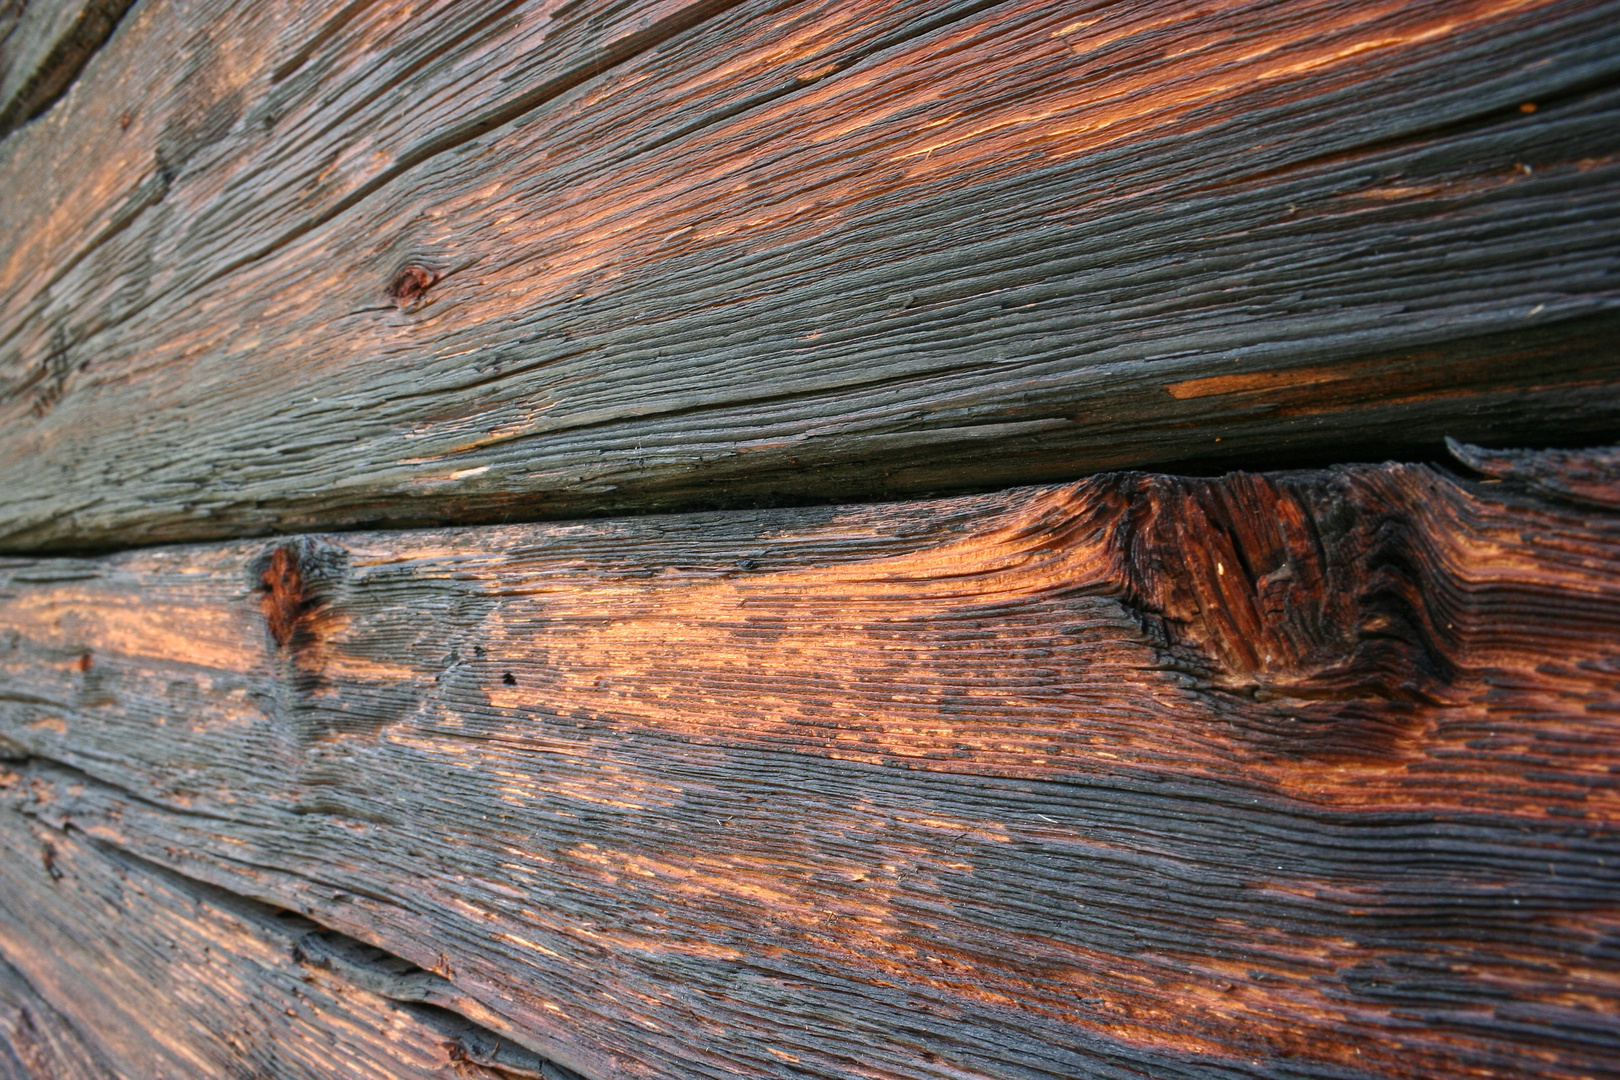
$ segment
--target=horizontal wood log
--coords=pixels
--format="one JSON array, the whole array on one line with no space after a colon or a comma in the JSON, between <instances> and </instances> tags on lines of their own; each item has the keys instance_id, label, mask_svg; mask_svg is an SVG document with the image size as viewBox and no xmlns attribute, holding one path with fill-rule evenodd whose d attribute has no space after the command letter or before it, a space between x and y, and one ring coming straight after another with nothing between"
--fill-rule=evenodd
<instances>
[{"instance_id":1,"label":"horizontal wood log","mask_svg":"<svg viewBox=\"0 0 1620 1080\"><path fill-rule=\"evenodd\" d=\"M0 6L0 138L40 114L58 99L110 35L134 0L9 0Z\"/></svg>"},{"instance_id":2,"label":"horizontal wood log","mask_svg":"<svg viewBox=\"0 0 1620 1080\"><path fill-rule=\"evenodd\" d=\"M579 1080L572 1074L469 1022L443 1006L480 1009L443 980L323 930L306 920L183 878L97 844L76 831L56 829L0 809L0 953L9 963L0 964L0 1076L10 1062L19 1078L182 1080L207 1077L356 1078L387 1080L455 1075L473 1080Z\"/></svg>"},{"instance_id":3,"label":"horizontal wood log","mask_svg":"<svg viewBox=\"0 0 1620 1080\"><path fill-rule=\"evenodd\" d=\"M634 4L598 18L573 5L439 4L407 19L386 5L233 5L153 0L134 11L63 106L0 145L0 212L20 225L0 242L0 462L8 481L0 547L43 549L303 530L880 495L1067 478L1090 469L1175 461L1211 464L1433 452L1443 438L1609 440L1620 417L1615 274L1620 237L1619 6L1586 0L1502 4L1242 3L1216 13L1170 3L1102 8L1018 0L921 7L892 0ZM185 64L151 65L158 42L188 41Z\"/></svg>"},{"instance_id":4,"label":"horizontal wood log","mask_svg":"<svg viewBox=\"0 0 1620 1080\"><path fill-rule=\"evenodd\" d=\"M7 741L6 811L309 918L431 971L494 1018L478 1021L592 1077L1594 1077L1620 1072L1620 513L1613 454L1515 455L1482 481L1400 464L1200 480L1116 473L1065 486L908 504L315 537L0 563L0 733Z\"/></svg>"}]
</instances>

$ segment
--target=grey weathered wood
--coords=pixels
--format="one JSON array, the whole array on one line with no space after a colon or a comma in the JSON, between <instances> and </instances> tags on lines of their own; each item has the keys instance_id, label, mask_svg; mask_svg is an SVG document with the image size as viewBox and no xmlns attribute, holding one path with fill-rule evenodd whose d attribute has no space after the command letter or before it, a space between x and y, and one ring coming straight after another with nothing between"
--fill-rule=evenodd
<instances>
[{"instance_id":1,"label":"grey weathered wood","mask_svg":"<svg viewBox=\"0 0 1620 1080\"><path fill-rule=\"evenodd\" d=\"M1607 440L1620 420L1614 277L1620 245L1617 6L1584 0L1487 7L1248 3L1214 15L1167 3L1100 9L1044 3L746 2L729 7L648 4L645 20L561 31L477 4L434 10L402 29L368 6L333 32L303 9L244 4L209 7L189 65L153 71L149 45L184 11L172 0L139 8L71 102L0 147L0 196L13 231L0 258L0 465L8 486L0 543L15 549L125 544L379 523L416 524L892 494L1063 478L1091 469L1155 462L1303 461L1435 452L1442 438ZM60 176L48 194L27 178Z\"/></svg>"},{"instance_id":2,"label":"grey weathered wood","mask_svg":"<svg viewBox=\"0 0 1620 1080\"><path fill-rule=\"evenodd\" d=\"M16 774L2 767L5 809L0 809L0 1050L0 1074L32 1080L197 1080L238 1077L404 1080L408 1078L458 1076L472 1080L560 1080L571 1075L448 1009L482 1010L439 978L323 930L304 919L183 878L97 843L78 830L53 828L14 812Z\"/></svg>"},{"instance_id":3,"label":"grey weathered wood","mask_svg":"<svg viewBox=\"0 0 1620 1080\"><path fill-rule=\"evenodd\" d=\"M7 1080L110 1080L115 1074L63 1016L37 995L14 968L0 959L0 1078Z\"/></svg>"},{"instance_id":4,"label":"grey weathered wood","mask_svg":"<svg viewBox=\"0 0 1620 1080\"><path fill-rule=\"evenodd\" d=\"M600 1077L1411 1077L1620 1075L1620 966L1614 908L1620 889L1620 506L1594 478L1615 479L1613 454L1514 456L1518 478L1463 481L1429 467L1394 465L1199 481L1126 473L1053 488L914 504L316 537L0 563L0 730L11 756L4 809L305 916L432 972L534 1052Z\"/></svg>"},{"instance_id":5,"label":"grey weathered wood","mask_svg":"<svg viewBox=\"0 0 1620 1080\"><path fill-rule=\"evenodd\" d=\"M89 59L105 42L134 0L7 0L0 4L0 139L50 106L72 83Z\"/></svg>"}]
</instances>

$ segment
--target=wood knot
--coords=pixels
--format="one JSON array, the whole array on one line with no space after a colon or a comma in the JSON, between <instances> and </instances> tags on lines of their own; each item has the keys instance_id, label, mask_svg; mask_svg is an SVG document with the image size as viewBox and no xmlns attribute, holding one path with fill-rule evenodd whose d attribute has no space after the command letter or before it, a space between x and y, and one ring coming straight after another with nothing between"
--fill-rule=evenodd
<instances>
[{"instance_id":1,"label":"wood knot","mask_svg":"<svg viewBox=\"0 0 1620 1080\"><path fill-rule=\"evenodd\" d=\"M253 580L260 597L260 605L270 634L278 648L299 647L310 644L316 636L315 625L332 602L335 589L346 573L346 553L337 546L317 540L301 539L277 546L256 560L253 567Z\"/></svg>"},{"instance_id":2,"label":"wood knot","mask_svg":"<svg viewBox=\"0 0 1620 1080\"><path fill-rule=\"evenodd\" d=\"M267 548L248 565L249 581L265 621L267 665L273 676L263 701L299 746L343 736L369 736L417 706L419 696L413 680L399 672L397 642L365 619L377 610L353 572L350 553L341 544L322 536L290 538ZM383 662L389 671L373 677L353 671L353 659L368 668Z\"/></svg>"},{"instance_id":3,"label":"wood knot","mask_svg":"<svg viewBox=\"0 0 1620 1080\"><path fill-rule=\"evenodd\" d=\"M388 289L388 294L397 307L404 311L414 310L426 302L427 294L442 276L436 271L417 264L411 264L400 270L394 277Z\"/></svg>"},{"instance_id":4,"label":"wood knot","mask_svg":"<svg viewBox=\"0 0 1620 1080\"><path fill-rule=\"evenodd\" d=\"M309 605L296 555L290 548L282 547L272 551L268 566L261 572L261 605L271 636L278 647L285 648L291 642L300 617L307 611Z\"/></svg>"},{"instance_id":5,"label":"wood knot","mask_svg":"<svg viewBox=\"0 0 1620 1080\"><path fill-rule=\"evenodd\" d=\"M1201 668L1212 688L1264 706L1264 723L1251 708L1244 736L1287 756L1376 756L1391 753L1415 707L1439 701L1453 677L1448 640L1435 610L1457 604L1441 595L1449 586L1427 547L1406 494L1346 471L1312 477L1233 474L1219 481L1157 477L1124 477L1120 482L1130 521L1117 538L1132 600L1158 623L1167 646Z\"/></svg>"}]
</instances>

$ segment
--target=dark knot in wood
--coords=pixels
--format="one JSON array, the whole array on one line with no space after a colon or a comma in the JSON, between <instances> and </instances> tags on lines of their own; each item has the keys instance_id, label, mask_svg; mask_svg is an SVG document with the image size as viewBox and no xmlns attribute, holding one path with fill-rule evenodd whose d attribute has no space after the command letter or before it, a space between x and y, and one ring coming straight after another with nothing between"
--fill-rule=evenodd
<instances>
[{"instance_id":1,"label":"dark knot in wood","mask_svg":"<svg viewBox=\"0 0 1620 1080\"><path fill-rule=\"evenodd\" d=\"M388 289L389 296L399 309L407 311L413 310L424 303L428 292L440 279L440 274L434 270L415 264L404 267L396 274Z\"/></svg>"},{"instance_id":2,"label":"dark knot in wood","mask_svg":"<svg viewBox=\"0 0 1620 1080\"><path fill-rule=\"evenodd\" d=\"M1443 700L1456 673L1451 657L1456 648L1451 623L1479 597L1451 576L1447 562L1428 540L1423 518L1409 507L1450 492L1421 471L1393 466L1384 471L1278 475L1232 474L1218 481L1134 475L1112 478L1128 524L1117 533L1126 596L1169 650L1199 669L1211 688L1244 703L1244 737L1288 756L1380 756L1392 753L1412 718Z\"/></svg>"},{"instance_id":3,"label":"dark knot in wood","mask_svg":"<svg viewBox=\"0 0 1620 1080\"><path fill-rule=\"evenodd\" d=\"M278 647L285 648L292 640L300 618L309 608L309 598L305 592L297 554L289 547L279 547L272 552L268 564L261 573L262 590L261 605L271 635Z\"/></svg>"},{"instance_id":4,"label":"dark knot in wood","mask_svg":"<svg viewBox=\"0 0 1620 1080\"><path fill-rule=\"evenodd\" d=\"M278 647L297 650L312 644L320 637L320 625L328 615L340 583L347 574L347 553L338 545L317 538L300 538L279 544L256 559L252 565L252 580L260 596L260 604L271 636Z\"/></svg>"}]
</instances>

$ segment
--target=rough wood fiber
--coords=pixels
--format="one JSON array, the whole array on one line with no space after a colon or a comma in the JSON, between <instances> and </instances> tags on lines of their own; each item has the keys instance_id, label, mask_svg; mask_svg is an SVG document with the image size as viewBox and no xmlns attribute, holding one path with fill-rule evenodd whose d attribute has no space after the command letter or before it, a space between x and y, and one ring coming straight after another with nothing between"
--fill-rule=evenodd
<instances>
[{"instance_id":1,"label":"rough wood fiber","mask_svg":"<svg viewBox=\"0 0 1620 1080\"><path fill-rule=\"evenodd\" d=\"M9 963L0 963L0 1076L8 1065L25 1080L120 1077L130 1080L201 1080L208 1077L347 1078L390 1080L425 1077L556 1080L571 1075L441 1007L476 1006L439 978L324 931L305 920L189 880L14 812L18 774L0 768L0 953Z\"/></svg>"},{"instance_id":2,"label":"rough wood fiber","mask_svg":"<svg viewBox=\"0 0 1620 1080\"><path fill-rule=\"evenodd\" d=\"M910 504L305 538L0 563L0 727L14 759L7 799L25 814L372 943L441 976L537 1053L597 1077L1577 1077L1620 1073L1620 511L1547 493L1614 482L1614 454L1512 456L1518 479L1458 480L1429 467L1393 465L1196 480L1118 473L1063 487Z\"/></svg>"},{"instance_id":3,"label":"rough wood fiber","mask_svg":"<svg viewBox=\"0 0 1620 1080\"><path fill-rule=\"evenodd\" d=\"M64 93L94 53L104 44L133 0L0 0L0 139L47 108ZM22 223L20 218L12 220L13 227Z\"/></svg>"},{"instance_id":4,"label":"rough wood fiber","mask_svg":"<svg viewBox=\"0 0 1620 1080\"><path fill-rule=\"evenodd\" d=\"M310 7L154 0L137 8L68 103L0 146L0 190L12 229L0 253L0 464L9 485L0 543L15 549L114 544L381 523L488 520L1026 482L1129 464L1428 452L1444 435L1609 440L1616 426L1620 5L1592 1L1411 3L1269 0L1229 5L841 0L692 5L652 2L589 19L574 5L445 4L405 19L389 5L350 4L328 19ZM152 42L186 40L185 63L152 66Z\"/></svg>"},{"instance_id":5,"label":"rough wood fiber","mask_svg":"<svg viewBox=\"0 0 1620 1080\"><path fill-rule=\"evenodd\" d=\"M1573 453L1510 451L1496 451L1462 445L1451 439L1451 451L1469 467L1487 476L1527 483L1542 495L1611 510L1620 509L1620 449L1578 451Z\"/></svg>"},{"instance_id":6,"label":"rough wood fiber","mask_svg":"<svg viewBox=\"0 0 1620 1080\"><path fill-rule=\"evenodd\" d=\"M7 1080L107 1080L113 1075L110 1069L61 1015L39 997L14 969L0 960L0 1078Z\"/></svg>"}]
</instances>

